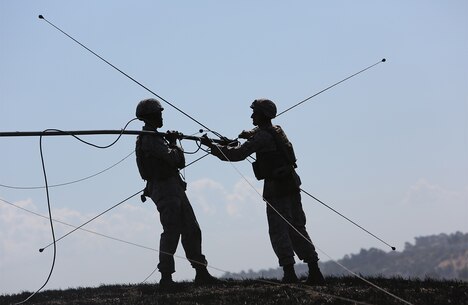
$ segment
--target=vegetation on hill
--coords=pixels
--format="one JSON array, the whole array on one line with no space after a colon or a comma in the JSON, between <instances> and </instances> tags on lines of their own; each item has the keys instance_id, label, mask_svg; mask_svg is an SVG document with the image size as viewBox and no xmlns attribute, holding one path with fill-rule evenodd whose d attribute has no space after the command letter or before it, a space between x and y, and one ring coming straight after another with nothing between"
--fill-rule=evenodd
<instances>
[{"instance_id":1,"label":"vegetation on hill","mask_svg":"<svg viewBox=\"0 0 468 305\"><path fill-rule=\"evenodd\" d=\"M468 235L459 232L449 235L443 234L417 238L414 245L406 243L404 251L387 253L378 249L361 250L360 253L346 256L339 262L382 289L380 289L357 277L345 276L330 276L330 274L341 274L345 272L334 262L323 262L321 267L326 276L326 285L313 287L302 284L282 284L276 279L282 277L282 271L278 269L263 270L259 272L252 271L225 275L226 279L215 285L200 286L190 282L177 283L172 289L161 290L158 284L122 285L105 285L94 288L82 288L62 290L47 290L38 293L25 304L30 305L82 305L86 304L121 305L139 304L156 305L162 304L195 305L201 304L208 305L239 305L308 304L312 305L325 304L407 304L442 305L447 304L468 305ZM0 304L14 304L25 300L32 292L24 292L20 294L0 295ZM298 273L305 275L306 265L298 265ZM231 279L236 277L244 280Z\"/></svg>"},{"instance_id":2,"label":"vegetation on hill","mask_svg":"<svg viewBox=\"0 0 468 305\"><path fill-rule=\"evenodd\" d=\"M90 305L94 304L107 305L136 305L140 304L151 305L195 305L199 304L208 305L274 305L285 304L289 305L356 304L376 304L380 305L401 304L413 304L436 305L454 304L461 305L468 304L468 283L456 281L422 280L414 280L375 278L367 279L386 290L402 299L400 300L381 291L354 277L328 277L326 286L312 287L301 284L281 284L277 281L255 280L247 280L243 281L227 280L215 285L202 286L187 282L179 283L172 290L161 290L157 284L125 285L102 286L95 288L85 288L62 290L52 290L40 292L24 304L31 305ZM0 297L0 304L12 304L23 301L30 293L25 293Z\"/></svg>"},{"instance_id":3,"label":"vegetation on hill","mask_svg":"<svg viewBox=\"0 0 468 305\"><path fill-rule=\"evenodd\" d=\"M449 235L442 234L415 238L415 244L406 243L403 252L394 251L388 252L373 248L367 250L363 249L357 254L347 255L342 259L338 260L339 263L356 273L367 276L374 276L412 278L454 279L459 280L468 281L468 234L457 232ZM246 279L251 279L263 277L280 279L283 273L279 267L274 269L261 270L257 272L252 271L237 273L228 273L223 276L227 278ZM320 263L320 267L324 275L332 275L336 276L345 275L349 273L333 261ZM295 268L299 275L307 273L307 266L303 264L297 264Z\"/></svg>"}]
</instances>

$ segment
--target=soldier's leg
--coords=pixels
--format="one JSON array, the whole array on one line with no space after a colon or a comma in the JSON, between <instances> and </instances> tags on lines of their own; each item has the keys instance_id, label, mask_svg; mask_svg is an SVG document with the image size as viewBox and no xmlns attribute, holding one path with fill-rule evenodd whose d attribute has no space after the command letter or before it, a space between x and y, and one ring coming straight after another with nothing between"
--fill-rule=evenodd
<instances>
[{"instance_id":1,"label":"soldier's leg","mask_svg":"<svg viewBox=\"0 0 468 305\"><path fill-rule=\"evenodd\" d=\"M171 274L175 272L175 266L173 254L175 253L179 240L181 232L181 202L180 198L173 196L167 196L155 202L160 215L160 219L163 230L160 238L159 255L159 260L158 269L163 274Z\"/></svg>"},{"instance_id":2,"label":"soldier's leg","mask_svg":"<svg viewBox=\"0 0 468 305\"><path fill-rule=\"evenodd\" d=\"M267 206L267 216L270 240L274 251L279 261L279 265L282 266L290 265L295 263L293 246L289 232L289 226L285 220L277 214L280 213L286 220L291 221L291 216L290 211L282 198L267 198L268 203L273 206L275 210L268 205Z\"/></svg>"},{"instance_id":3,"label":"soldier's leg","mask_svg":"<svg viewBox=\"0 0 468 305\"><path fill-rule=\"evenodd\" d=\"M201 230L197 221L195 214L191 205L185 193L181 196L182 224L182 236L181 240L186 256L191 262L192 266L196 269L200 267L206 267L207 262L204 255L202 253L202 239Z\"/></svg>"},{"instance_id":4,"label":"soldier's leg","mask_svg":"<svg viewBox=\"0 0 468 305\"><path fill-rule=\"evenodd\" d=\"M292 223L295 229L289 228L290 235L295 253L297 254L300 259L307 263L314 263L318 260L318 256L314 246L308 233L306 227L306 217L302 207L301 198L300 193L299 193L289 196L292 219L291 223Z\"/></svg>"},{"instance_id":5,"label":"soldier's leg","mask_svg":"<svg viewBox=\"0 0 468 305\"><path fill-rule=\"evenodd\" d=\"M277 256L279 261L279 265L283 267L283 274L282 283L294 283L298 282L298 279L294 269L294 263L295 265L293 246L289 234L289 227L288 222L291 222L291 212L287 203L281 198L270 198L269 202L274 208L267 206L267 213L269 228L270 239L275 253ZM277 214L280 213L283 217Z\"/></svg>"},{"instance_id":6,"label":"soldier's leg","mask_svg":"<svg viewBox=\"0 0 468 305\"><path fill-rule=\"evenodd\" d=\"M207 269L207 262L205 257L202 253L202 245L201 247L202 240L201 231L192 207L184 192L182 203L183 222L184 226L182 232L182 244L186 253L186 257L190 260L192 267L196 270L195 283L202 284L215 284L219 282L219 280L212 276Z\"/></svg>"},{"instance_id":7,"label":"soldier's leg","mask_svg":"<svg viewBox=\"0 0 468 305\"><path fill-rule=\"evenodd\" d=\"M324 278L318 266L318 256L310 237L306 229L306 217L302 207L300 192L291 197L291 204L292 222L297 231L291 228L290 233L294 249L299 258L308 264L309 273L305 284L314 285L323 285L325 282Z\"/></svg>"}]
</instances>

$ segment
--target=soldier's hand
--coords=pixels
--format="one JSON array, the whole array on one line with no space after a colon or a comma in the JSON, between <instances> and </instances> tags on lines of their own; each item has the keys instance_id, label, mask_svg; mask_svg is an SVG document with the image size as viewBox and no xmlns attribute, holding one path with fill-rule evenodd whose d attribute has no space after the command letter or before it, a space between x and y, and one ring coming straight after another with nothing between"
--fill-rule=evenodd
<instances>
[{"instance_id":1,"label":"soldier's hand","mask_svg":"<svg viewBox=\"0 0 468 305\"><path fill-rule=\"evenodd\" d=\"M204 134L200 139L201 144L207 146L211 148L213 145L211 139L208 138L207 134Z\"/></svg>"},{"instance_id":2,"label":"soldier's hand","mask_svg":"<svg viewBox=\"0 0 468 305\"><path fill-rule=\"evenodd\" d=\"M165 137L168 142L172 145L176 144L177 139L181 139L183 135L183 134L177 131L171 130L170 132L169 129L166 133Z\"/></svg>"},{"instance_id":3,"label":"soldier's hand","mask_svg":"<svg viewBox=\"0 0 468 305\"><path fill-rule=\"evenodd\" d=\"M251 134L251 132L249 131L243 130L238 136L238 138L245 139L246 139L250 138Z\"/></svg>"}]
</instances>

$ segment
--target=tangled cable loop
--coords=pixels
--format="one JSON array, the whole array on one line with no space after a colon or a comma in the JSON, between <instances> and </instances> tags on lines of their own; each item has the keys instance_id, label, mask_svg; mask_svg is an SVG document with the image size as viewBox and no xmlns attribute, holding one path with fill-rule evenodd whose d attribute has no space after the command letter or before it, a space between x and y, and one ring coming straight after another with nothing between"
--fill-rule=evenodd
<instances>
[{"instance_id":1,"label":"tangled cable loop","mask_svg":"<svg viewBox=\"0 0 468 305\"><path fill-rule=\"evenodd\" d=\"M54 131L63 132L57 129L45 129L39 139L39 143L41 162L43 173L44 178L47 201L49 220L53 242L49 244L54 246L53 257L51 267L48 275L43 285L34 292L24 300L15 304L22 304L26 302L39 292L46 286L49 281L54 269L56 260L57 252L55 232L53 222L50 199L48 182L45 163L43 151L42 141L43 135L50 131ZM116 139L111 143L107 145L101 146L84 140L80 138L75 135L64 132L72 136L76 139L83 143L97 148L104 149L108 148L112 146L119 141L124 131L132 121L137 120L135 118L126 123L126 124ZM39 250L41 253L44 249L44 248Z\"/></svg>"}]
</instances>

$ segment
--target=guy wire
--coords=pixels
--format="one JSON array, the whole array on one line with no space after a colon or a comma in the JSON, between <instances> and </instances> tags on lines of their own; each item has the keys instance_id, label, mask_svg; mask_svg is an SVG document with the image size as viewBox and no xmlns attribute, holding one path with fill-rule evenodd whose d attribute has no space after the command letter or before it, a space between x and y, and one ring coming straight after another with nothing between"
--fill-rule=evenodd
<instances>
[{"instance_id":1,"label":"guy wire","mask_svg":"<svg viewBox=\"0 0 468 305\"><path fill-rule=\"evenodd\" d=\"M127 198L115 205L102 212L98 215L71 231L66 234L55 241L57 242L79 229L85 225L101 216L106 213L133 197L142 192L144 189ZM122 160L108 168L96 174L89 176L85 178L74 181L74 183L88 179L97 175L115 166L122 161L130 156L134 152L132 152ZM101 147L85 141L74 135L71 136L86 144L101 148L106 148L116 143L118 139L111 144ZM186 168L192 164L209 155L209 153L207 153L183 167ZM54 243L51 243L38 251L42 252L45 249L52 245ZM64 183L54 186L59 186L71 183ZM51 186L45 187L34 187L37 188L50 188ZM59 131L61 130L55 129L48 129L51 130ZM13 188L20 188L18 187L10 187ZM125 127L128 127L128 122L127 124ZM122 132L126 129L124 128Z\"/></svg>"},{"instance_id":2,"label":"guy wire","mask_svg":"<svg viewBox=\"0 0 468 305\"><path fill-rule=\"evenodd\" d=\"M369 234L375 238L391 248L392 250L396 250L397 249L393 246L392 246L380 238L361 226L350 219L336 210L331 207L301 188L300 187L300 191L301 191L312 198L320 203L326 207L339 215L345 219L361 229Z\"/></svg>"},{"instance_id":3,"label":"guy wire","mask_svg":"<svg viewBox=\"0 0 468 305\"><path fill-rule=\"evenodd\" d=\"M202 262L200 262L180 256L166 252L158 250L154 248L147 246L124 240L120 238L115 237L104 234L98 232L83 228L87 224L94 220L98 217L105 213L105 211L91 219L85 223L78 226L73 225L56 219L51 219L55 222L74 228L74 230L69 232L68 235L77 230L79 230L96 235L109 239L130 245L144 249L149 250L156 252L174 256L180 259L187 260L190 262L197 263L202 265L206 265ZM4 199L0 198L0 201L5 203L16 208L24 211L39 217L49 220L49 217L41 214L19 206ZM211 266L207 266L215 270L227 273L228 271ZM121 202L114 206L116 207L136 195L133 195ZM56 242L58 242L62 239L57 239ZM106 212L110 210L109 208ZM61 237L64 238L65 236Z\"/></svg>"},{"instance_id":4,"label":"guy wire","mask_svg":"<svg viewBox=\"0 0 468 305\"><path fill-rule=\"evenodd\" d=\"M151 90L106 60L81 43L53 24L46 19L41 15L39 15L39 18L45 20L49 24L61 32L97 57L140 86L156 96L168 104L172 107L177 110L203 127L217 135L218 137L222 138L221 135L213 131L174 105L167 101ZM308 98L278 114L278 116L287 111L305 102L315 96L325 91L354 76L367 70L381 62L385 62L385 58L383 60L346 78L339 82L331 86ZM52 234L54 238L54 264L55 262L55 250L56 244L54 233L51 213L50 210L50 203L49 198L47 181L44 163L42 158L44 175L46 182L46 191L48 199L49 214L50 218L50 222L52 230ZM81 141L92 146L100 148L106 148L111 146L117 142L121 135L115 140L115 142L105 147L95 145L91 143L82 140L77 137L76 138ZM303 237L301 233L296 229L277 211L264 199L266 203L292 227ZM49 279L53 269L53 265L46 283L39 290L43 288L46 284ZM238 171L244 179L248 182L246 178ZM42 143L42 135L39 142ZM42 147L40 144L41 148L41 158L42 156ZM250 186L255 189L252 185ZM229 160L231 164L233 163Z\"/></svg>"},{"instance_id":5,"label":"guy wire","mask_svg":"<svg viewBox=\"0 0 468 305\"><path fill-rule=\"evenodd\" d=\"M58 187L69 185L84 181L94 177L103 173L111 169L119 164L128 158L133 154L134 154L135 150L132 151L132 152L116 163L94 174L75 180L67 182L51 185L48 186L49 188ZM3 187L11 189L26 190L41 189L46 187L44 186L13 186L0 184L0 187Z\"/></svg>"},{"instance_id":6,"label":"guy wire","mask_svg":"<svg viewBox=\"0 0 468 305\"><path fill-rule=\"evenodd\" d=\"M106 238L128 244L137 247L141 248L158 252L156 249L125 240L107 235L94 231L87 229L86 229L81 226L79 230ZM49 220L50 219L46 216L17 205L8 201L4 199L0 198L0 201L5 203L16 208L24 211L33 215ZM57 219L53 219L54 222L74 228L79 228L76 226L68 223Z\"/></svg>"},{"instance_id":7,"label":"guy wire","mask_svg":"<svg viewBox=\"0 0 468 305\"><path fill-rule=\"evenodd\" d=\"M283 111L276 115L276 117L277 117L300 105L318 95L324 92L353 77L383 62L387 62L385 58L384 58L378 62L371 65L337 82L320 91L292 106Z\"/></svg>"},{"instance_id":8,"label":"guy wire","mask_svg":"<svg viewBox=\"0 0 468 305\"><path fill-rule=\"evenodd\" d=\"M231 161L223 154L233 167L249 185L250 187L254 189L257 194L262 197L265 202L292 228L303 238L307 241L312 244L313 243L302 234L278 211L257 191L245 177L235 166L232 161ZM350 273L359 278L367 283L399 300L404 302L408 304L412 304L392 294L384 289L369 281L361 277L338 262L334 261L329 255L319 248L315 247L319 250L325 255L341 267ZM140 191L135 194L121 202L117 204L103 212L61 237L57 240L54 239L53 246L54 244L54 254L56 250L56 242L64 238L82 227L112 209L140 193L142 192ZM116 143L118 139L111 144L103 147L100 147L82 140L75 136L74 137L83 142L90 145L101 148L106 148ZM53 266L46 282L36 293L40 291L47 283L53 270ZM39 250L41 252L52 244L52 243ZM149 278L154 272L153 272L146 278ZM50 212L50 201L49 203L49 214ZM169 255L175 255L173 254L165 253ZM55 256L54 258L54 264L55 262ZM34 294L29 297L32 297L35 293Z\"/></svg>"},{"instance_id":9,"label":"guy wire","mask_svg":"<svg viewBox=\"0 0 468 305\"><path fill-rule=\"evenodd\" d=\"M47 247L53 244L54 248L52 264L48 275L46 280L42 286L28 297L24 300L16 304L22 304L26 302L45 287L49 281L55 266L56 256L57 253L56 244L55 232L53 224L50 200L49 190L46 169L45 164L42 144L42 140L43 134L49 131L54 130L60 132L64 132L56 129L47 129L40 135L39 144L41 162L45 184L45 186L47 201L50 225L53 242L47 246ZM83 143L84 143L97 148L105 149L110 147L116 143L122 136L123 132L132 121L136 120L136 117L128 122L121 131L120 135L111 144L103 146L97 145L81 139L73 134L72 136ZM41 252L45 249L41 249L39 251Z\"/></svg>"},{"instance_id":10,"label":"guy wire","mask_svg":"<svg viewBox=\"0 0 468 305\"><path fill-rule=\"evenodd\" d=\"M304 193L321 204L329 209L346 220L362 230L378 240L384 244L388 246L394 251L396 250L396 247L392 246L380 238L363 227L347 217L321 200L320 200L306 191L300 187L300 191ZM251 159L255 160L255 158L251 156L249 156ZM251 163L252 163L248 158L247 160Z\"/></svg>"},{"instance_id":11,"label":"guy wire","mask_svg":"<svg viewBox=\"0 0 468 305\"><path fill-rule=\"evenodd\" d=\"M83 226L104 214L105 213L114 208L115 206L98 215L92 219L66 234L56 241L54 239L54 248L56 242L62 239L77 230L82 228ZM285 219L269 202L265 200L266 203L282 218L287 222L289 226L293 227L298 233L300 235L307 240L308 239L304 236ZM106 146L98 146L91 143L85 141L75 136L73 136L82 142L99 148L105 148L109 147L114 144L118 141L118 139L111 144ZM340 266L349 272L357 276L357 275L343 266ZM129 198L126 199L122 202L117 205L119 205L137 194L141 192L140 190L139 192ZM230 161L231 163L241 176L245 179L245 178ZM40 249L41 252L52 244L50 244L44 248ZM328 257L331 259L333 258L329 257L326 253L319 249L322 252ZM206 154L199 159L203 158L208 155ZM254 187L246 180L252 188ZM169 255L173 255L175 254L165 253ZM149 277L148 275L148 278L155 272L153 271ZM368 280L362 279L366 282ZM374 284L372 283L368 283L372 285ZM200 160L198 159L193 162ZM224 271L220 269L219 269L217 270ZM119 137L122 135L120 133ZM340 265L337 261L336 263ZM45 286L47 282L43 285ZM376 288L381 288L377 286ZM126 127L129 124L127 123ZM257 194L261 195L257 192ZM200 262L196 262L194 263L198 263ZM114 238L109 237L112 239ZM214 267L209 266L212 268ZM306 194L308 194L307 191ZM100 235L99 232L98 235ZM43 288L42 286L41 289Z\"/></svg>"},{"instance_id":12,"label":"guy wire","mask_svg":"<svg viewBox=\"0 0 468 305\"><path fill-rule=\"evenodd\" d=\"M223 154L224 157L235 170L250 187L261 197L263 201L265 201L268 206L276 213L295 231L303 238L326 256L335 263L339 266L347 271L351 274L362 280L377 289L400 301L409 305L413 305L413 304L401 298L379 286L364 278L347 268L335 260L325 252L318 247L313 244L311 240L306 237L296 228L276 209L266 200L248 180L240 171L234 164L222 151L218 146L214 146Z\"/></svg>"},{"instance_id":13,"label":"guy wire","mask_svg":"<svg viewBox=\"0 0 468 305\"><path fill-rule=\"evenodd\" d=\"M145 190L143 189L126 198L109 208L95 216L79 226L65 234L56 240L55 243L58 242L69 235L93 221L99 217L113 209L139 194ZM47 248L53 244L51 243L44 247L39 249L39 252L42 252Z\"/></svg>"},{"instance_id":14,"label":"guy wire","mask_svg":"<svg viewBox=\"0 0 468 305\"><path fill-rule=\"evenodd\" d=\"M67 33L46 19L43 15L39 15L38 17L43 20L75 42L88 51L113 68L120 73L141 87L160 99L187 117L201 126L214 134L220 138L224 138L222 135L212 130L196 119L178 107L168 101L144 85L131 76L108 61L77 40Z\"/></svg>"},{"instance_id":15,"label":"guy wire","mask_svg":"<svg viewBox=\"0 0 468 305\"><path fill-rule=\"evenodd\" d=\"M203 263L191 260L174 254L162 252L151 248L108 236L99 233L84 229L82 227L116 207L124 202L142 192L138 190L138 192L122 201L79 226L74 229L56 240L54 234L54 242L39 250L41 252L48 247L53 244L54 246L54 256L53 265L51 269L48 277L46 281L41 288L40 288L26 299L23 301L16 304L21 304L27 301L31 298L43 288L48 282L52 273L55 262L56 248L56 243L72 233L79 229L105 237L118 241L163 253L168 255L172 255L181 259L185 259L194 263L203 264ZM366 303L360 302L353 300L334 295L326 294L320 292L314 291L316 293L332 297L346 301L353 302L357 304L368 304ZM82 140L75 136L73 136L82 142L91 145L95 147L103 148L107 148L116 143L118 139L110 145L104 146L98 146L88 142ZM281 217L291 226L292 226L284 217L265 200L275 211ZM262 279L256 279L256 281L267 283L271 283L278 284L270 281L260 280ZM227 271L211 266L206 266L214 269L226 273ZM231 162L231 163L241 176L248 182L251 187L253 187L246 179L237 169ZM154 270L143 282L144 282L156 271ZM50 201L48 197L49 214L50 212ZM32 213L42 217L46 217L39 214L32 212ZM52 218L51 213L49 218L52 225ZM48 194L48 186L46 182L46 190ZM305 238L299 231L298 233L304 238ZM206 157L208 153L200 158ZM41 147L41 157L42 155L42 145ZM44 175L45 173L45 163L44 166ZM304 290L312 290L310 288ZM53 225L51 227L53 231ZM22 208L20 209L27 210ZM73 227L75 226L69 225Z\"/></svg>"},{"instance_id":16,"label":"guy wire","mask_svg":"<svg viewBox=\"0 0 468 305\"><path fill-rule=\"evenodd\" d=\"M301 290L314 293L320 295L334 298L356 304L371 305L371 304L351 299L336 295L329 294L322 292L313 290L313 287L307 286L298 286L279 283L270 280L260 279L253 279L254 281L268 284L277 286L286 285L297 290ZM190 260L185 257L174 254L167 253L163 251L158 250L154 248L142 245L111 236L107 235L94 231L86 229L81 226L79 229L82 231L106 238L133 246L148 250L173 256L179 259L191 262L195 262L196 261ZM42 218L49 219L48 217L12 203L4 199L0 198L0 201L4 203L31 214ZM57 223L58 223L75 228L79 228L77 226L55 219L52 220ZM222 272L228 273L228 271L215 267L211 265L207 265L208 268ZM142 284L146 282L158 269L156 268L140 283ZM205 264L200 262L195 263Z\"/></svg>"}]
</instances>

